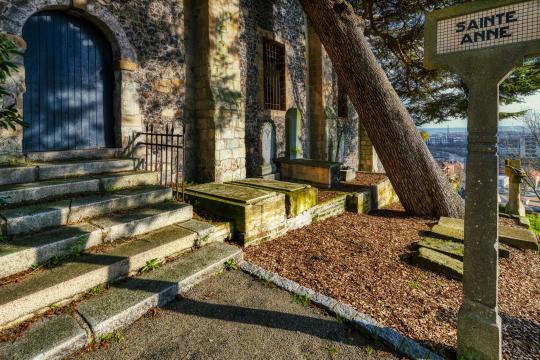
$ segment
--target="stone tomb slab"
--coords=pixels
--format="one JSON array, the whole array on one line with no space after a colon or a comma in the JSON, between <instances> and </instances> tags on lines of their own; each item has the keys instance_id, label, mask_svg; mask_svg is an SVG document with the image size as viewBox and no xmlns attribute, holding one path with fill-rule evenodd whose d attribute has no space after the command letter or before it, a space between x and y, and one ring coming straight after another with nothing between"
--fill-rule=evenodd
<instances>
[{"instance_id":1,"label":"stone tomb slab","mask_svg":"<svg viewBox=\"0 0 540 360\"><path fill-rule=\"evenodd\" d=\"M214 217L218 219L232 222L236 232L245 245L250 245L270 238L284 231L286 224L286 214L285 197L284 193L267 191L252 187L230 184L209 183L189 187L185 190L186 199L193 205L196 210Z\"/></svg>"},{"instance_id":2,"label":"stone tomb slab","mask_svg":"<svg viewBox=\"0 0 540 360\"><path fill-rule=\"evenodd\" d=\"M233 182L232 184L275 192L283 193L285 196L287 214L289 218L295 217L311 208L317 204L318 189L309 185L257 178L252 178Z\"/></svg>"},{"instance_id":3,"label":"stone tomb slab","mask_svg":"<svg viewBox=\"0 0 540 360\"><path fill-rule=\"evenodd\" d=\"M499 225L499 241L508 245L521 249L525 249L538 250L538 242L535 234L531 230L522 228L503 225ZM461 219L442 217L437 225L433 227L432 232L444 236L457 239L463 241L464 233L464 221Z\"/></svg>"},{"instance_id":4,"label":"stone tomb slab","mask_svg":"<svg viewBox=\"0 0 540 360\"><path fill-rule=\"evenodd\" d=\"M280 169L281 177L285 180L293 180L305 182L319 186L329 188L339 185L341 163L320 160L304 159L291 159L281 158L276 160L280 165Z\"/></svg>"}]
</instances>

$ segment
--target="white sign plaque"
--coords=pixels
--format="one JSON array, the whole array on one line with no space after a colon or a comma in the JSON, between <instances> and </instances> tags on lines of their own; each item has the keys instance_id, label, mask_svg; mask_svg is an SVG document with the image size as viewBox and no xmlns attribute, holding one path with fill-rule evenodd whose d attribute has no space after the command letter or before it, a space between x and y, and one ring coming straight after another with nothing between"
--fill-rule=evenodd
<instances>
[{"instance_id":1,"label":"white sign plaque","mask_svg":"<svg viewBox=\"0 0 540 360\"><path fill-rule=\"evenodd\" d=\"M437 54L443 54L522 42L540 39L540 0L532 0L472 13L462 16L437 21Z\"/></svg>"}]
</instances>

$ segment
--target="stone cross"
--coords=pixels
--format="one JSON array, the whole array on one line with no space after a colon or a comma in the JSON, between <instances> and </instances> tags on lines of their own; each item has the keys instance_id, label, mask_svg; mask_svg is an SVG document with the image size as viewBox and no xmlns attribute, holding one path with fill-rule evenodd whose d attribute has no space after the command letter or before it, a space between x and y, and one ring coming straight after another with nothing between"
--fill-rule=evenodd
<instances>
[{"instance_id":1,"label":"stone cross","mask_svg":"<svg viewBox=\"0 0 540 360\"><path fill-rule=\"evenodd\" d=\"M515 67L520 65L525 57L540 53L540 3L536 0L493 0L471 2L432 12L426 17L425 32L425 66L432 70L445 68L461 76L469 91L468 152L466 186L464 245L463 301L458 316L458 357L466 359L502 359L501 319L498 312L498 280L499 276L498 257L498 158L497 154L499 111L499 85Z\"/></svg>"},{"instance_id":2,"label":"stone cross","mask_svg":"<svg viewBox=\"0 0 540 360\"><path fill-rule=\"evenodd\" d=\"M518 170L521 168L521 161L518 159L514 160L505 160L505 173L509 178L509 196L508 201L506 207L506 212L511 215L525 216L525 208L521 199L521 185L524 179L520 175Z\"/></svg>"},{"instance_id":3,"label":"stone cross","mask_svg":"<svg viewBox=\"0 0 540 360\"><path fill-rule=\"evenodd\" d=\"M267 177L272 175L276 173L276 166L274 161L276 157L276 135L274 126L271 122L266 121L262 125L259 132L259 162L258 175L262 177Z\"/></svg>"},{"instance_id":4,"label":"stone cross","mask_svg":"<svg viewBox=\"0 0 540 360\"><path fill-rule=\"evenodd\" d=\"M303 152L301 139L302 131L302 119L301 112L296 108L292 108L287 111L286 116L286 159L294 159L303 158Z\"/></svg>"}]
</instances>

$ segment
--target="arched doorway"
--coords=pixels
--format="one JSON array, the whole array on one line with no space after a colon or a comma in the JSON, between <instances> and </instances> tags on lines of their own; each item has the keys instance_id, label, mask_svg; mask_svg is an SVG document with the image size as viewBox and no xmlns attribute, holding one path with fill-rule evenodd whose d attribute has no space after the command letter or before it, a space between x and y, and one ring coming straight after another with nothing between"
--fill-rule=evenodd
<instances>
[{"instance_id":1,"label":"arched doorway","mask_svg":"<svg viewBox=\"0 0 540 360\"><path fill-rule=\"evenodd\" d=\"M27 43L27 50L25 56L26 82L26 92L24 96L24 120L29 126L24 129L23 144L23 151L28 152L105 148L115 146L113 106L114 77L113 68L113 56L110 44L102 33L86 20L58 11L46 11L35 14L28 20L23 29L23 37Z\"/></svg>"}]
</instances>

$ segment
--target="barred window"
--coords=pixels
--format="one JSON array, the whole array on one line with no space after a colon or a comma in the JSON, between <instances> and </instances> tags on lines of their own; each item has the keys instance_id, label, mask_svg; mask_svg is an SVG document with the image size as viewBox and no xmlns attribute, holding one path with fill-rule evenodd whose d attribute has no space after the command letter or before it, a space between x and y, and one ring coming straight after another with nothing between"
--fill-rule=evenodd
<instances>
[{"instance_id":1,"label":"barred window","mask_svg":"<svg viewBox=\"0 0 540 360\"><path fill-rule=\"evenodd\" d=\"M264 72L264 108L267 110L286 110L285 66L285 46L275 41L269 39L265 39L263 44L264 48L263 54Z\"/></svg>"}]
</instances>

